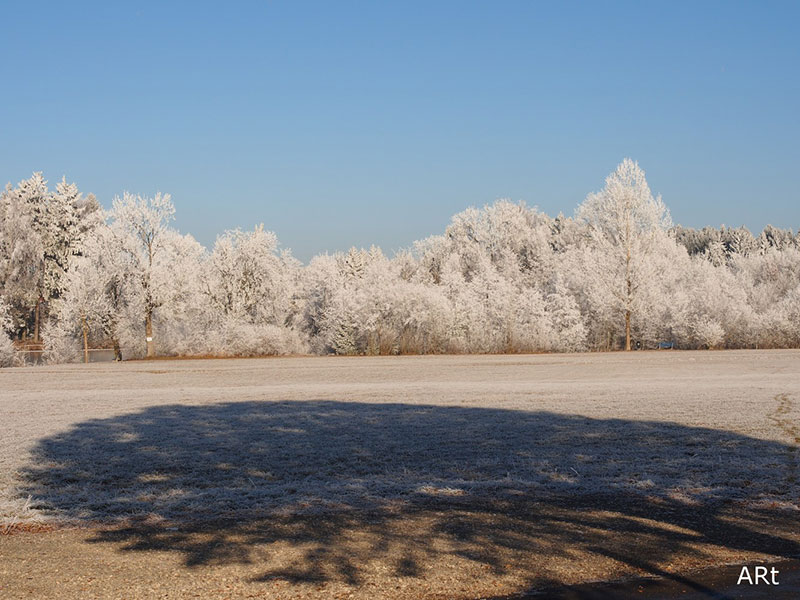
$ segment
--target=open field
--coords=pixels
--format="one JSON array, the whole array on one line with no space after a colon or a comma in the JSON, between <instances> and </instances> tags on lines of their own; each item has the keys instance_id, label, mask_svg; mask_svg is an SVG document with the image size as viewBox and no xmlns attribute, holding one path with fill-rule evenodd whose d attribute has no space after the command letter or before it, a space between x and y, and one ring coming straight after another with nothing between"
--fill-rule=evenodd
<instances>
[{"instance_id":1,"label":"open field","mask_svg":"<svg viewBox=\"0 0 800 600\"><path fill-rule=\"evenodd\" d=\"M256 597L471 598L502 595L554 585L646 575L674 576L711 565L747 561L776 561L800 555L800 351L673 352L617 354L272 359L141 362L0 369L0 532L0 595L4 597Z\"/></svg>"}]
</instances>

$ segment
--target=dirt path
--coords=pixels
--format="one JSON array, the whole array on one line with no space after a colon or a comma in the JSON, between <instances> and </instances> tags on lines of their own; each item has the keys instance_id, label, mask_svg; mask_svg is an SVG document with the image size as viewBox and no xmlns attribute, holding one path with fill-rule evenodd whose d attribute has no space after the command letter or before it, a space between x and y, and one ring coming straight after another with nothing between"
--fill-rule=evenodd
<instances>
[{"instance_id":1,"label":"dirt path","mask_svg":"<svg viewBox=\"0 0 800 600\"><path fill-rule=\"evenodd\" d=\"M785 563L788 556L800 556L800 533L795 512L760 510L730 504L689 510L682 505L598 497L548 503L516 502L434 502L392 513L349 513L275 518L261 521L172 525L132 523L124 527L67 528L46 532L0 536L0 597L49 599L98 598L330 598L386 599L499 597L568 585L578 586L559 590L563 598L615 598L639 587L643 582L618 586L580 585L589 582L660 576L660 583L643 585L654 599L681 589L680 594L734 589L739 571L696 571L714 565L748 562L772 566ZM798 583L786 575L784 591ZM607 596L590 595L610 589L615 592Z\"/></svg>"},{"instance_id":2,"label":"dirt path","mask_svg":"<svg viewBox=\"0 0 800 600\"><path fill-rule=\"evenodd\" d=\"M774 584L771 575L765 579L759 579L758 584L749 584L745 577L739 584L743 566L748 568L748 576L752 577L757 565L735 565L709 568L687 573L675 578L645 578L607 584L589 584L544 590L527 596L532 600L541 599L556 600L716 600L797 600L800 596L800 559L773 563L769 567L776 569ZM489 599L494 600L525 600L518 595L513 597Z\"/></svg>"}]
</instances>

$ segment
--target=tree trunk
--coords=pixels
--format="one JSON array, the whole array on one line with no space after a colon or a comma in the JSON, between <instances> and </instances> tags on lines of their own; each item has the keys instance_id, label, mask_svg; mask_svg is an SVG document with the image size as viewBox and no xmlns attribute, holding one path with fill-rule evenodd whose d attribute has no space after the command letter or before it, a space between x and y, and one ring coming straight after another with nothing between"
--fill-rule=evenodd
<instances>
[{"instance_id":1,"label":"tree trunk","mask_svg":"<svg viewBox=\"0 0 800 600\"><path fill-rule=\"evenodd\" d=\"M632 257L631 244L631 216L630 211L626 212L625 233L626 258L625 259L626 301L625 324L626 344L625 351L631 351L631 309L633 298L633 293L631 261Z\"/></svg>"},{"instance_id":2,"label":"tree trunk","mask_svg":"<svg viewBox=\"0 0 800 600\"><path fill-rule=\"evenodd\" d=\"M114 353L115 361L122 361L122 356L121 349L118 338L113 338L112 342Z\"/></svg>"},{"instance_id":3,"label":"tree trunk","mask_svg":"<svg viewBox=\"0 0 800 600\"><path fill-rule=\"evenodd\" d=\"M631 348L631 311L628 309L625 314L625 327L626 341L625 350L630 352Z\"/></svg>"},{"instance_id":4,"label":"tree trunk","mask_svg":"<svg viewBox=\"0 0 800 600\"><path fill-rule=\"evenodd\" d=\"M40 309L43 298L40 296L37 300L35 308L34 327L34 343L39 343L40 341L39 328L40 330Z\"/></svg>"},{"instance_id":5,"label":"tree trunk","mask_svg":"<svg viewBox=\"0 0 800 600\"><path fill-rule=\"evenodd\" d=\"M83 337L84 355L84 359L85 365L89 363L88 335L88 325L85 316L82 316L82 329Z\"/></svg>"},{"instance_id":6,"label":"tree trunk","mask_svg":"<svg viewBox=\"0 0 800 600\"><path fill-rule=\"evenodd\" d=\"M148 309L146 316L146 355L149 359L155 356L155 351L153 339L152 320L152 310Z\"/></svg>"}]
</instances>

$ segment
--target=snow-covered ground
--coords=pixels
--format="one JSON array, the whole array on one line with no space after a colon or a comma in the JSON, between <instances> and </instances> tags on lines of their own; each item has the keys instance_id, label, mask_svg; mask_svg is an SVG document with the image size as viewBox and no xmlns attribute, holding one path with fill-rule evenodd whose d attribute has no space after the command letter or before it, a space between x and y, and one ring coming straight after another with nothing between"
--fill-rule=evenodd
<instances>
[{"instance_id":1,"label":"snow-covered ground","mask_svg":"<svg viewBox=\"0 0 800 600\"><path fill-rule=\"evenodd\" d=\"M64 518L90 521L134 517L175 520L319 511L345 507L385 509L418 500L517 497L549 498L601 494L640 495L691 503L733 498L765 506L800 507L798 472L800 433L800 351L657 352L563 355L376 357L319 357L228 360L180 360L0 369L0 516L5 522Z\"/></svg>"}]
</instances>

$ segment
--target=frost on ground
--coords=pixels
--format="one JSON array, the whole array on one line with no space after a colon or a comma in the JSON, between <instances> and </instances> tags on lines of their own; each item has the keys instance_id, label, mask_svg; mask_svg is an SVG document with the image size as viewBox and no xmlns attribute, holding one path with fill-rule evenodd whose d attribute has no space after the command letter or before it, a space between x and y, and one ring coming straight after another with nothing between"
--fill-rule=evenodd
<instances>
[{"instance_id":1,"label":"frost on ground","mask_svg":"<svg viewBox=\"0 0 800 600\"><path fill-rule=\"evenodd\" d=\"M79 598L93 569L63 557L86 556L131 573L110 587L136 585L150 595L162 579L138 579L168 559L187 595L213 596L223 574L242 587L231 597L254 597L268 589L277 597L472 597L517 592L554 584L684 571L708 564L800 555L798 459L800 403L800 351L650 352L649 353L516 356L334 357L199 361L165 361L17 368L0 371L0 418L5 427L0 442L0 534L68 523L90 525L90 534L64 528L46 536L0 536L0 578L15 582L11 589L48 598L54 582L17 586L39 563L55 561Z\"/></svg>"},{"instance_id":2,"label":"frost on ground","mask_svg":"<svg viewBox=\"0 0 800 600\"><path fill-rule=\"evenodd\" d=\"M588 495L638 494L693 503L729 500L797 507L800 503L796 430L800 353L792 351L457 357L315 358L257 360L177 361L12 369L1 373L0 412L4 426L1 448L3 520L56 519L102 521L146 516L168 520L207 519L352 508L379 509L431 498L546 498Z\"/></svg>"}]
</instances>

